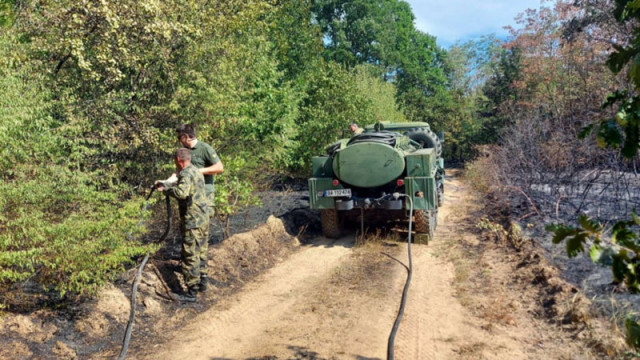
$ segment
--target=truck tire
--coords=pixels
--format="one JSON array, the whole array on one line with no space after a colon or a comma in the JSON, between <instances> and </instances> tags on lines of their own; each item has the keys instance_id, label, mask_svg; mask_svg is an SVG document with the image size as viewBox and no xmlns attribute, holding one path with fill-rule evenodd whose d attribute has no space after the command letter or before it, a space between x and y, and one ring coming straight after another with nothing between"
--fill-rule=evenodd
<instances>
[{"instance_id":1,"label":"truck tire","mask_svg":"<svg viewBox=\"0 0 640 360\"><path fill-rule=\"evenodd\" d=\"M444 200L444 184L441 182L437 184L437 205L439 209L443 204Z\"/></svg>"},{"instance_id":2,"label":"truck tire","mask_svg":"<svg viewBox=\"0 0 640 360\"><path fill-rule=\"evenodd\" d=\"M442 145L439 138L434 132L429 129L425 128L415 128L406 132L405 135L409 137L410 139L419 143L425 148L434 148L436 152L436 157L441 157L442 151Z\"/></svg>"},{"instance_id":3,"label":"truck tire","mask_svg":"<svg viewBox=\"0 0 640 360\"><path fill-rule=\"evenodd\" d=\"M323 234L325 237L335 239L340 237L342 233L342 229L341 218L339 212L335 209L321 209L321 225Z\"/></svg>"},{"instance_id":4,"label":"truck tire","mask_svg":"<svg viewBox=\"0 0 640 360\"><path fill-rule=\"evenodd\" d=\"M416 233L416 243L428 243L433 237L434 231L437 225L437 221L436 212L433 210L414 210L414 226Z\"/></svg>"}]
</instances>

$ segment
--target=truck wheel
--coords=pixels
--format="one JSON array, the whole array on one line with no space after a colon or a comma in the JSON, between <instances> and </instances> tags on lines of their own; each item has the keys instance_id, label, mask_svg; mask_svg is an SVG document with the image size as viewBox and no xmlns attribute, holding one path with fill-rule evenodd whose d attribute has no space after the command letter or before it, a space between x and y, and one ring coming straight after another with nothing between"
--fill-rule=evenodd
<instances>
[{"instance_id":1,"label":"truck wheel","mask_svg":"<svg viewBox=\"0 0 640 360\"><path fill-rule=\"evenodd\" d=\"M433 237L434 231L437 225L436 221L436 212L432 210L415 210L414 215L414 225L416 233L416 243L428 243Z\"/></svg>"},{"instance_id":2,"label":"truck wheel","mask_svg":"<svg viewBox=\"0 0 640 360\"><path fill-rule=\"evenodd\" d=\"M437 194L437 202L438 208L442 206L444 201L444 190L443 185L439 185L438 187Z\"/></svg>"},{"instance_id":3,"label":"truck wheel","mask_svg":"<svg viewBox=\"0 0 640 360\"><path fill-rule=\"evenodd\" d=\"M334 239L339 238L342 232L341 220L340 215L336 209L321 209L321 224L323 235L329 238L333 238Z\"/></svg>"},{"instance_id":4,"label":"truck wheel","mask_svg":"<svg viewBox=\"0 0 640 360\"><path fill-rule=\"evenodd\" d=\"M440 157L442 153L442 145L439 138L434 132L429 129L425 128L414 128L405 133L410 139L415 141L419 143L425 148L434 148L436 152L436 156Z\"/></svg>"}]
</instances>

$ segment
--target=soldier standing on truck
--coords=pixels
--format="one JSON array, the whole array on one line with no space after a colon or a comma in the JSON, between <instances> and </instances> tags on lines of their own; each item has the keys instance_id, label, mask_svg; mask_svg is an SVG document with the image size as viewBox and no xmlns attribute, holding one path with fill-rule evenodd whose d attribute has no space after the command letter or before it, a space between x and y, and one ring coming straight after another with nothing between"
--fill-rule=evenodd
<instances>
[{"instance_id":1,"label":"soldier standing on truck","mask_svg":"<svg viewBox=\"0 0 640 360\"><path fill-rule=\"evenodd\" d=\"M353 135L353 136L361 134L364 130L364 129L357 127L359 126L355 123L351 123L349 128Z\"/></svg>"},{"instance_id":2,"label":"soldier standing on truck","mask_svg":"<svg viewBox=\"0 0 640 360\"><path fill-rule=\"evenodd\" d=\"M200 289L202 277L201 271L202 267L202 262L206 262L206 257L202 259L202 249L208 242L209 212L205 190L205 184L204 177L191 162L192 157L189 148L180 148L175 152L174 161L179 172L177 176L177 183L171 183L156 181L155 186L160 191L165 191L168 195L178 199L181 221L182 238L181 269L187 289L184 293L174 295L178 300L184 302L195 302L197 293Z\"/></svg>"},{"instance_id":3,"label":"soldier standing on truck","mask_svg":"<svg viewBox=\"0 0 640 360\"><path fill-rule=\"evenodd\" d=\"M214 175L221 174L224 169L223 165L215 150L208 144L198 140L194 126L189 124L180 124L176 129L178 140L184 147L190 150L191 156L191 162L200 172L204 176L205 190L209 212L209 221L207 235L208 239L211 220L214 215ZM208 245L208 240L201 249L201 279L199 287L199 291L206 291L208 282L207 271Z\"/></svg>"}]
</instances>

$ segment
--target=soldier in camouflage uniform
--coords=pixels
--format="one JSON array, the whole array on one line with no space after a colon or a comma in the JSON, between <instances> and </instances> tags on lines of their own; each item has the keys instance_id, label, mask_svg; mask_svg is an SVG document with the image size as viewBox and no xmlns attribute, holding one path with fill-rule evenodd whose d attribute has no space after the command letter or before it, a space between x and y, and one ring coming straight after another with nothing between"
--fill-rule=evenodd
<instances>
[{"instance_id":1,"label":"soldier in camouflage uniform","mask_svg":"<svg viewBox=\"0 0 640 360\"><path fill-rule=\"evenodd\" d=\"M176 129L178 139L182 146L190 150L192 156L191 163L204 175L205 183L205 191L209 208L210 223L214 213L214 195L215 191L214 184L214 175L221 174L224 170L223 165L215 150L208 144L197 139L195 128L189 124L181 124ZM201 278L199 290L206 291L207 287L207 267L208 241L204 245L201 249Z\"/></svg>"},{"instance_id":2,"label":"soldier in camouflage uniform","mask_svg":"<svg viewBox=\"0 0 640 360\"><path fill-rule=\"evenodd\" d=\"M195 302L201 279L201 262L207 259L201 257L201 249L208 240L209 212L205 190L204 177L192 163L190 149L182 148L176 151L174 160L179 171L176 185L167 185L161 182L156 182L157 190L164 191L169 195L178 199L181 219L181 229L183 233L181 270L188 289L186 293L175 295L180 301Z\"/></svg>"}]
</instances>

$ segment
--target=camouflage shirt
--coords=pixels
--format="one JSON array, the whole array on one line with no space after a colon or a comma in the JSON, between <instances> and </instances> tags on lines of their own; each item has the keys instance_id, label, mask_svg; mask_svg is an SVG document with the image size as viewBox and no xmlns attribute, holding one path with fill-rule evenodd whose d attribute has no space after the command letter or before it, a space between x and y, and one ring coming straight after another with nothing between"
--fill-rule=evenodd
<instances>
[{"instance_id":1,"label":"camouflage shirt","mask_svg":"<svg viewBox=\"0 0 640 360\"><path fill-rule=\"evenodd\" d=\"M178 181L176 185L165 190L169 195L178 199L179 203L180 215L183 220L186 229L200 228L209 224L209 219L207 202L205 192L204 177L194 165L190 165L181 170L178 176Z\"/></svg>"}]
</instances>

